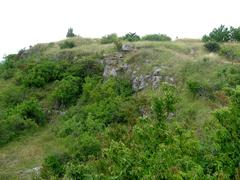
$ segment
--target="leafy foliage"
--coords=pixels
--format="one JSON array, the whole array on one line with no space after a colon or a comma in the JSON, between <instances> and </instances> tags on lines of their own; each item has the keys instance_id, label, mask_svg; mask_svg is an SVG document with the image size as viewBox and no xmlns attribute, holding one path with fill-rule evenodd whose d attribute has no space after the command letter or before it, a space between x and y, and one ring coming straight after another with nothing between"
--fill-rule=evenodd
<instances>
[{"instance_id":1,"label":"leafy foliage","mask_svg":"<svg viewBox=\"0 0 240 180\"><path fill-rule=\"evenodd\" d=\"M197 81L190 80L187 82L188 88L195 97L196 95L210 98L213 98L213 93L214 89L212 88L215 88L207 85L208 84L201 83Z\"/></svg>"},{"instance_id":2,"label":"leafy foliage","mask_svg":"<svg viewBox=\"0 0 240 180\"><path fill-rule=\"evenodd\" d=\"M45 117L44 113L37 100L35 99L31 99L29 100L24 102L18 105L11 111L8 113L11 115L17 114L24 119L29 119L33 120L36 124L41 125L43 125L45 121Z\"/></svg>"},{"instance_id":3,"label":"leafy foliage","mask_svg":"<svg viewBox=\"0 0 240 180\"><path fill-rule=\"evenodd\" d=\"M223 25L219 26L221 27L215 28L214 28L212 32L211 31L209 35L204 35L202 39L205 42L213 41L220 42L237 41L240 41L240 27L236 28L232 27L228 28Z\"/></svg>"},{"instance_id":4,"label":"leafy foliage","mask_svg":"<svg viewBox=\"0 0 240 180\"><path fill-rule=\"evenodd\" d=\"M70 48L70 49L75 47L76 46L74 42L73 41L65 40L64 42L60 44L60 48L63 49Z\"/></svg>"},{"instance_id":5,"label":"leafy foliage","mask_svg":"<svg viewBox=\"0 0 240 180\"><path fill-rule=\"evenodd\" d=\"M151 41L171 41L171 38L168 36L164 34L151 34L147 35L146 34L143 38L142 36L142 40Z\"/></svg>"},{"instance_id":6,"label":"leafy foliage","mask_svg":"<svg viewBox=\"0 0 240 180\"><path fill-rule=\"evenodd\" d=\"M238 41L239 43L240 39L240 27L236 28L232 27L230 27L230 36L232 41Z\"/></svg>"},{"instance_id":7,"label":"leafy foliage","mask_svg":"<svg viewBox=\"0 0 240 180\"><path fill-rule=\"evenodd\" d=\"M11 86L8 88L0 94L0 100L3 104L5 107L10 108L14 107L15 106L23 101L24 101L25 97L27 96L26 93L26 89L23 87L13 86Z\"/></svg>"},{"instance_id":8,"label":"leafy foliage","mask_svg":"<svg viewBox=\"0 0 240 180\"><path fill-rule=\"evenodd\" d=\"M101 64L95 60L89 59L85 59L87 60L82 60L73 64L69 67L68 67L66 71L65 76L69 76L70 75L79 77L83 80L84 78L88 76L90 77L97 76L101 76L103 72L103 68L102 64Z\"/></svg>"},{"instance_id":9,"label":"leafy foliage","mask_svg":"<svg viewBox=\"0 0 240 180\"><path fill-rule=\"evenodd\" d=\"M130 32L128 33L122 37L123 40L130 41L130 42L139 41L141 39L140 36L139 37L136 33L132 33Z\"/></svg>"},{"instance_id":10,"label":"leafy foliage","mask_svg":"<svg viewBox=\"0 0 240 180\"><path fill-rule=\"evenodd\" d=\"M68 162L70 158L67 154L54 154L49 156L45 159L41 173L41 177L45 179L48 179L50 177L63 177L64 173L65 173L64 164Z\"/></svg>"},{"instance_id":11,"label":"leafy foliage","mask_svg":"<svg viewBox=\"0 0 240 180\"><path fill-rule=\"evenodd\" d=\"M49 61L42 61L41 63L34 65L27 70L22 76L22 81L25 86L30 87L42 87L46 84L48 83L62 78L61 70L62 70L60 66L55 63L57 62Z\"/></svg>"},{"instance_id":12,"label":"leafy foliage","mask_svg":"<svg viewBox=\"0 0 240 180\"><path fill-rule=\"evenodd\" d=\"M206 34L203 38L203 41L211 41L222 42L226 42L230 40L230 33L228 28L223 25L219 26L221 27L215 28L214 28L212 32L210 32L209 36L206 36Z\"/></svg>"},{"instance_id":13,"label":"leafy foliage","mask_svg":"<svg viewBox=\"0 0 240 180\"><path fill-rule=\"evenodd\" d=\"M229 172L232 176L235 172L235 168L238 167L239 169L239 164L240 154L239 156L240 148L240 142L239 129L240 123L239 119L240 111L240 88L238 85L231 96L231 103L230 107L221 109L215 112L215 116L220 123L223 127L223 129L218 131L218 140L221 147L221 152L224 153L225 157L228 163L224 165L226 169L224 170Z\"/></svg>"},{"instance_id":14,"label":"leafy foliage","mask_svg":"<svg viewBox=\"0 0 240 180\"><path fill-rule=\"evenodd\" d=\"M218 52L220 49L220 45L216 42L208 42L204 44L204 47L210 52Z\"/></svg>"},{"instance_id":15,"label":"leafy foliage","mask_svg":"<svg viewBox=\"0 0 240 180\"><path fill-rule=\"evenodd\" d=\"M56 107L67 106L72 104L75 103L80 93L81 93L80 86L81 85L80 78L71 76L67 76L67 77L63 79L60 81L56 82L56 86L51 95L51 100Z\"/></svg>"},{"instance_id":16,"label":"leafy foliage","mask_svg":"<svg viewBox=\"0 0 240 180\"><path fill-rule=\"evenodd\" d=\"M12 78L15 72L16 71L14 69L16 65L17 55L11 54L13 55L9 55L4 58L5 60L1 65L2 69L0 75L0 76L6 80Z\"/></svg>"},{"instance_id":17,"label":"leafy foliage","mask_svg":"<svg viewBox=\"0 0 240 180\"><path fill-rule=\"evenodd\" d=\"M33 129L44 124L45 122L45 117L44 113L37 100L35 99L32 99L25 101L22 103L11 109L6 115L5 119L0 121L1 126L0 127L1 128L0 135L0 145L6 144L10 141L15 137L19 136L21 134L26 130Z\"/></svg>"},{"instance_id":18,"label":"leafy foliage","mask_svg":"<svg viewBox=\"0 0 240 180\"><path fill-rule=\"evenodd\" d=\"M220 53L219 51L220 55L222 55L231 60L235 60L239 61L240 59L240 46L238 45L223 45L223 46L220 51Z\"/></svg>"}]
</instances>

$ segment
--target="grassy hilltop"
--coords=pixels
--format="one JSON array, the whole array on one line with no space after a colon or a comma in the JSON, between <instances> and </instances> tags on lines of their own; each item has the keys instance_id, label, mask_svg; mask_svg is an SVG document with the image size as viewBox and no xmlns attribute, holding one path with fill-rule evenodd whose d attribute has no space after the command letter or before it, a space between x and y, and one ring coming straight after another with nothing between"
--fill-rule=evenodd
<instances>
[{"instance_id":1,"label":"grassy hilltop","mask_svg":"<svg viewBox=\"0 0 240 180\"><path fill-rule=\"evenodd\" d=\"M173 41L163 36L157 41L152 41L157 38L153 36L140 39L132 34L133 40L128 36L120 40L113 34L102 39L89 39L77 37L72 37L62 41L36 45L26 50L22 50L17 54L7 56L5 60L0 66L0 179L49 179L53 178L80 179L232 179L240 177L239 160L239 146L240 88L240 67L239 63L240 53L240 43L228 42L208 46L199 40L186 39ZM128 45L129 50L121 51L122 45Z\"/></svg>"}]
</instances>

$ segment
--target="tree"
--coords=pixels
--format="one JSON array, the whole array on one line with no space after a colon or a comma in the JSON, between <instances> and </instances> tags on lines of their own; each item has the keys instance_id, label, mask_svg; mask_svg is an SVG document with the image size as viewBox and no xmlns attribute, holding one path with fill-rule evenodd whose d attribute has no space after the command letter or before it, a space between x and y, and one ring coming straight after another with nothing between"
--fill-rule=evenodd
<instances>
[{"instance_id":1,"label":"tree","mask_svg":"<svg viewBox=\"0 0 240 180\"><path fill-rule=\"evenodd\" d=\"M231 37L229 29L223 25L219 26L221 27L216 28L215 27L211 33L210 31L210 34L208 36L206 35L203 36L202 40L205 42L211 41L220 42L227 42L229 41Z\"/></svg>"},{"instance_id":2,"label":"tree","mask_svg":"<svg viewBox=\"0 0 240 180\"><path fill-rule=\"evenodd\" d=\"M76 36L73 32L73 28L69 28L66 36L68 38L75 37Z\"/></svg>"},{"instance_id":3,"label":"tree","mask_svg":"<svg viewBox=\"0 0 240 180\"><path fill-rule=\"evenodd\" d=\"M236 28L232 27L230 27L230 32L231 40L234 41L240 41L240 27Z\"/></svg>"},{"instance_id":4,"label":"tree","mask_svg":"<svg viewBox=\"0 0 240 180\"><path fill-rule=\"evenodd\" d=\"M132 33L130 32L128 33L124 36L122 37L123 39L124 40L132 42L137 41L139 41L141 39L140 36L139 37L136 33Z\"/></svg>"}]
</instances>

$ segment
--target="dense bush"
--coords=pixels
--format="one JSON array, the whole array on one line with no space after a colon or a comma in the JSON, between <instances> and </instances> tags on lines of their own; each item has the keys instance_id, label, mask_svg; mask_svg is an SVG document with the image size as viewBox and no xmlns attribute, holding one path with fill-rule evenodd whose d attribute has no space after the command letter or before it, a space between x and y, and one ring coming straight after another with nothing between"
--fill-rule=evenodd
<instances>
[{"instance_id":1,"label":"dense bush","mask_svg":"<svg viewBox=\"0 0 240 180\"><path fill-rule=\"evenodd\" d=\"M45 122L45 116L43 111L41 107L36 99L32 99L25 101L18 105L12 110L8 113L11 115L17 114L24 119L29 119L33 121L37 124L39 125L43 125Z\"/></svg>"},{"instance_id":2,"label":"dense bush","mask_svg":"<svg viewBox=\"0 0 240 180\"><path fill-rule=\"evenodd\" d=\"M82 79L83 79L88 76L90 77L97 76L101 76L103 73L103 65L99 62L95 60L87 59L86 60L82 60L79 62L77 62L72 65L68 68L67 69L65 75L66 76L70 75L80 77Z\"/></svg>"},{"instance_id":3,"label":"dense bush","mask_svg":"<svg viewBox=\"0 0 240 180\"><path fill-rule=\"evenodd\" d=\"M114 34L110 34L102 37L101 42L103 44L113 43L118 40L118 38L117 34L113 33Z\"/></svg>"},{"instance_id":4,"label":"dense bush","mask_svg":"<svg viewBox=\"0 0 240 180\"><path fill-rule=\"evenodd\" d=\"M74 42L73 41L65 40L64 42L59 44L59 45L61 49L72 48L76 46Z\"/></svg>"},{"instance_id":5,"label":"dense bush","mask_svg":"<svg viewBox=\"0 0 240 180\"><path fill-rule=\"evenodd\" d=\"M15 72L16 72L15 67L16 67L17 55L16 55L12 54L14 55L9 55L5 57L4 56L4 60L1 64L1 68L0 77L4 78L5 80L9 79L13 77Z\"/></svg>"},{"instance_id":6,"label":"dense bush","mask_svg":"<svg viewBox=\"0 0 240 180\"><path fill-rule=\"evenodd\" d=\"M128 33L122 37L123 40L130 41L130 42L139 41L141 39L140 36L139 37L136 33L132 33L130 32Z\"/></svg>"},{"instance_id":7,"label":"dense bush","mask_svg":"<svg viewBox=\"0 0 240 180\"><path fill-rule=\"evenodd\" d=\"M228 28L223 25L219 26L221 27L215 28L214 28L212 32L211 31L209 35L204 35L202 39L205 42L212 41L221 42L236 41L240 41L240 27L236 28L232 27Z\"/></svg>"},{"instance_id":8,"label":"dense bush","mask_svg":"<svg viewBox=\"0 0 240 180\"><path fill-rule=\"evenodd\" d=\"M196 96L201 96L209 98L214 98L213 96L214 88L216 87L212 87L207 84L202 83L197 81L192 80L188 80L190 81L187 81L187 84L188 88L193 95Z\"/></svg>"},{"instance_id":9,"label":"dense bush","mask_svg":"<svg viewBox=\"0 0 240 180\"><path fill-rule=\"evenodd\" d=\"M233 91L231 98L231 103L229 107L218 110L215 112L215 116L221 125L222 125L223 129L219 129L217 135L219 143L221 147L221 153L224 153L225 164L223 165L224 167L224 171L230 174L231 176L229 177L233 178L236 170L236 168L240 169L239 165L240 153L239 155L240 149L240 141L239 130L240 124L239 120L240 112L240 88L238 85Z\"/></svg>"},{"instance_id":10,"label":"dense bush","mask_svg":"<svg viewBox=\"0 0 240 180\"><path fill-rule=\"evenodd\" d=\"M142 37L142 40L151 41L171 41L171 38L168 36L164 34L148 34L150 35L146 35Z\"/></svg>"},{"instance_id":11,"label":"dense bush","mask_svg":"<svg viewBox=\"0 0 240 180\"><path fill-rule=\"evenodd\" d=\"M205 48L210 52L218 52L220 49L220 45L216 42L206 42L204 45Z\"/></svg>"},{"instance_id":12,"label":"dense bush","mask_svg":"<svg viewBox=\"0 0 240 180\"><path fill-rule=\"evenodd\" d=\"M72 144L72 153L74 157L80 161L86 161L90 159L92 158L90 157L96 157L100 155L101 153L101 145L99 140L95 137L90 135L86 133L82 134L81 133L81 138Z\"/></svg>"},{"instance_id":13,"label":"dense bush","mask_svg":"<svg viewBox=\"0 0 240 180\"><path fill-rule=\"evenodd\" d=\"M227 45L223 45L219 53L227 58L229 58L231 60L235 60L239 61L240 59L240 47L239 45L229 44Z\"/></svg>"},{"instance_id":14,"label":"dense bush","mask_svg":"<svg viewBox=\"0 0 240 180\"><path fill-rule=\"evenodd\" d=\"M23 101L27 95L26 96L26 92L25 88L16 86L11 86L8 88L0 94L0 100L6 108L10 108L15 106Z\"/></svg>"},{"instance_id":15,"label":"dense bush","mask_svg":"<svg viewBox=\"0 0 240 180\"><path fill-rule=\"evenodd\" d=\"M236 28L232 27L230 27L230 37L232 41L238 41L239 43L240 39L240 27Z\"/></svg>"},{"instance_id":16,"label":"dense bush","mask_svg":"<svg viewBox=\"0 0 240 180\"><path fill-rule=\"evenodd\" d=\"M207 36L208 35L204 35L202 40L206 42L209 41L224 42L226 42L230 40L230 33L228 28L223 25L219 26L221 27L215 28L214 28L212 32L209 32L211 33Z\"/></svg>"},{"instance_id":17,"label":"dense bush","mask_svg":"<svg viewBox=\"0 0 240 180\"><path fill-rule=\"evenodd\" d=\"M57 107L66 106L68 106L76 102L80 93L81 93L80 88L81 83L80 78L72 76L67 76L67 77L63 79L60 81L56 82L56 87L53 91L51 95L51 100L53 104Z\"/></svg>"},{"instance_id":18,"label":"dense bush","mask_svg":"<svg viewBox=\"0 0 240 180\"><path fill-rule=\"evenodd\" d=\"M32 100L27 100L13 108L8 112L3 120L0 119L0 145L6 144L14 138L20 135L26 131L33 130L39 126L43 125L45 122L45 117L44 113L37 100L35 99L30 99Z\"/></svg>"},{"instance_id":19,"label":"dense bush","mask_svg":"<svg viewBox=\"0 0 240 180\"><path fill-rule=\"evenodd\" d=\"M218 73L218 77L221 78L222 82L226 82L226 87L230 87L233 88L240 84L240 68L238 66L235 66L231 67L225 67L219 70Z\"/></svg>"},{"instance_id":20,"label":"dense bush","mask_svg":"<svg viewBox=\"0 0 240 180\"><path fill-rule=\"evenodd\" d=\"M116 122L125 122L126 120L126 116L120 109L122 103L124 103L125 99L133 93L130 81L125 79L110 79L103 83L100 81L96 79L91 79L89 77L83 87L83 92L81 100L87 104L84 108L85 111L89 113L96 119L100 119L103 123L108 124Z\"/></svg>"},{"instance_id":21,"label":"dense bush","mask_svg":"<svg viewBox=\"0 0 240 180\"><path fill-rule=\"evenodd\" d=\"M41 177L45 179L49 179L51 177L59 177L57 178L63 177L64 173L65 173L65 169L64 165L70 160L70 157L66 154L55 154L48 156L44 161L41 173Z\"/></svg>"},{"instance_id":22,"label":"dense bush","mask_svg":"<svg viewBox=\"0 0 240 180\"><path fill-rule=\"evenodd\" d=\"M25 86L30 87L42 87L46 84L48 83L62 78L63 68L56 64L56 62L50 61L43 61L39 63L30 67L29 68L26 72L22 74L22 81Z\"/></svg>"}]
</instances>

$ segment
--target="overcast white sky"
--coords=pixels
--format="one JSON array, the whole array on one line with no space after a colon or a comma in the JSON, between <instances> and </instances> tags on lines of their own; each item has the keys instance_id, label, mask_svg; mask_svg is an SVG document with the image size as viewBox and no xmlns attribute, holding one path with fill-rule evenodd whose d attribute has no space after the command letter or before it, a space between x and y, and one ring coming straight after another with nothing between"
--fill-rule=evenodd
<instances>
[{"instance_id":1,"label":"overcast white sky","mask_svg":"<svg viewBox=\"0 0 240 180\"><path fill-rule=\"evenodd\" d=\"M68 28L73 27L75 34L85 37L99 37L114 32L120 35L130 32L135 32L141 35L152 33L164 33L170 35L173 39L177 36L180 38L199 38L204 34L209 32L215 27L219 26L220 24L231 25L236 27L240 26L240 0L0 0L0 58L5 54L15 53L20 49L41 42L49 42L64 39Z\"/></svg>"}]
</instances>

